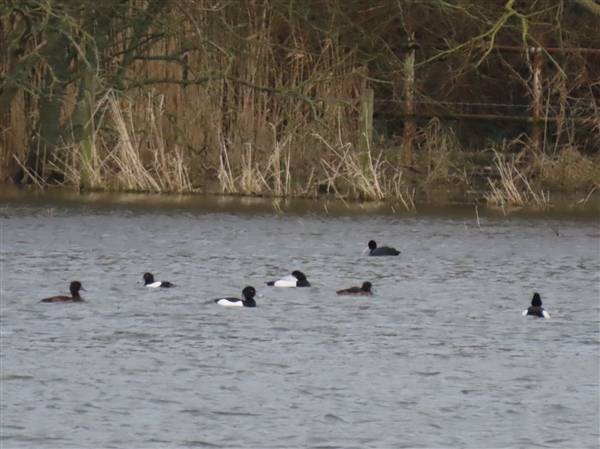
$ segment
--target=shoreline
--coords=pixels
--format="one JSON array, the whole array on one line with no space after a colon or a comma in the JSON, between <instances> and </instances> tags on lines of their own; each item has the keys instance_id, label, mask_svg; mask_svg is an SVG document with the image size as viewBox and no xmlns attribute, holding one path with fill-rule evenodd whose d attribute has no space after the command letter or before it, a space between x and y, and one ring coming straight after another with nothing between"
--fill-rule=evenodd
<instances>
[{"instance_id":1,"label":"shoreline","mask_svg":"<svg viewBox=\"0 0 600 449\"><path fill-rule=\"evenodd\" d=\"M551 203L546 205L528 204L513 206L507 205L503 207L479 202L482 197L482 192L470 192L464 193L447 189L430 189L419 193L415 196L414 207L409 209L399 200L375 200L341 199L332 194L323 194L312 197L279 197L264 195L251 195L224 193L214 190L205 189L194 192L180 193L167 193L79 190L68 186L56 185L41 188L29 185L17 185L10 183L0 184L2 193L0 201L3 209L14 204L29 203L40 206L48 203L71 206L97 204L103 209L112 205L119 207L126 205L137 207L173 207L194 210L198 205L210 209L231 211L241 207L266 213L270 212L282 214L303 212L337 215L349 215L369 213L417 216L421 214L428 215L432 214L437 215L436 211L453 211L461 215L464 211L467 216L498 217L519 215L544 217L567 216L595 219L600 219L600 192L596 189L586 194L579 192L550 194Z\"/></svg>"}]
</instances>

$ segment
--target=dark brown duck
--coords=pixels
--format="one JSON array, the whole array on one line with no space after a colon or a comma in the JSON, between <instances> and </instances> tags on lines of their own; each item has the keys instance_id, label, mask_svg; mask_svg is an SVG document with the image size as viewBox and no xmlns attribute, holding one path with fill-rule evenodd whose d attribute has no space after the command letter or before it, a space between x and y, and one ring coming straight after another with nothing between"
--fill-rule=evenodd
<instances>
[{"instance_id":1,"label":"dark brown duck","mask_svg":"<svg viewBox=\"0 0 600 449\"><path fill-rule=\"evenodd\" d=\"M77 281L72 281L70 284L70 290L71 296L61 295L45 298L40 301L45 303L64 302L62 303L69 302L82 302L83 300L79 293L80 290L86 290L82 286L81 282Z\"/></svg>"},{"instance_id":2,"label":"dark brown duck","mask_svg":"<svg viewBox=\"0 0 600 449\"><path fill-rule=\"evenodd\" d=\"M368 296L373 295L372 287L371 283L367 281L363 283L361 287L355 286L347 289L339 290L336 293L339 295L362 296Z\"/></svg>"}]
</instances>

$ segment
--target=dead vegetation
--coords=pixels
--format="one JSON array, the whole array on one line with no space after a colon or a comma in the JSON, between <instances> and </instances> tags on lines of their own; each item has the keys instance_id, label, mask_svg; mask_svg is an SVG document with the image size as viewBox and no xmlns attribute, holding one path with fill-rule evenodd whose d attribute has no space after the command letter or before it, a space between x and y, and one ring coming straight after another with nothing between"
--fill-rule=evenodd
<instances>
[{"instance_id":1,"label":"dead vegetation","mask_svg":"<svg viewBox=\"0 0 600 449\"><path fill-rule=\"evenodd\" d=\"M81 189L179 193L215 190L223 194L282 197L331 195L344 200L399 201L412 211L421 194L433 191L451 191L486 201L489 205L550 204L554 191L590 192L598 185L600 136L596 96L598 73L597 54L578 52L596 48L598 30L586 21L587 14L562 0L515 3L514 8L472 0L454 6L447 2L381 2L368 6L361 2L220 2L211 0L174 2L108 2L88 17L75 3L62 2L64 9L39 10L25 3L22 14L5 13L6 41L25 57L14 59L9 51L0 55L7 83L0 96L3 179L16 179L10 167L16 160L24 180L41 187L57 181ZM69 32L70 52L65 52L58 35L45 27L52 19ZM570 51L541 51L540 30L553 42L559 39ZM364 115L363 95L369 88L374 97L370 116ZM531 19L514 23L508 19L517 14ZM24 34L31 20L38 35ZM50 58L52 48L62 49ZM94 36L106 37L95 43Z\"/></svg>"},{"instance_id":2,"label":"dead vegetation","mask_svg":"<svg viewBox=\"0 0 600 449\"><path fill-rule=\"evenodd\" d=\"M86 177L86 184L92 190L139 192L180 193L194 191L188 174L187 162L183 150L176 145L168 149L159 124L163 110L161 97L148 94L145 99L146 103L145 116L135 118L131 103L120 101L113 93L108 93L98 104L98 122L93 125L93 131L88 142L62 147L56 153L54 159L48 162L49 166L42 168L41 173L53 171L61 179L64 185L77 187L82 185L82 178ZM42 180L32 171L29 175L42 186ZM110 129L111 133L101 132L100 129ZM86 151L82 150L81 145L86 145ZM89 157L83 158L84 153Z\"/></svg>"}]
</instances>

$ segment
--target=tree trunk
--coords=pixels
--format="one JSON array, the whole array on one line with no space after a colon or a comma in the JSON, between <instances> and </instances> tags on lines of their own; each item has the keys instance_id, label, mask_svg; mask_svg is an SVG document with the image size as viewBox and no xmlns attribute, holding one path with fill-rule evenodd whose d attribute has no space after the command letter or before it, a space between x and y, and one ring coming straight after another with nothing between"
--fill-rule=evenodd
<instances>
[{"instance_id":1,"label":"tree trunk","mask_svg":"<svg viewBox=\"0 0 600 449\"><path fill-rule=\"evenodd\" d=\"M26 167L42 179L52 182L53 174L46 170L47 163L52 160L56 149L62 142L60 120L62 112L66 86L70 77L68 47L69 49L69 40L67 36L69 24L65 23L65 18L56 16L49 19L48 30L45 35L47 44L42 51L48 64L45 80L45 86L42 90L38 119L35 131L37 138L32 143L29 149L29 154Z\"/></svg>"}]
</instances>

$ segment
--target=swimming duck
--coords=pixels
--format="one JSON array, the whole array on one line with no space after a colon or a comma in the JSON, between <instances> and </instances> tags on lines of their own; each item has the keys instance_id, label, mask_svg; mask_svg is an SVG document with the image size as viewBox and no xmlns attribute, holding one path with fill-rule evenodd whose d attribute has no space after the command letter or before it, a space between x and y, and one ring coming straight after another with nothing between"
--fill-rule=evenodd
<instances>
[{"instance_id":1,"label":"swimming duck","mask_svg":"<svg viewBox=\"0 0 600 449\"><path fill-rule=\"evenodd\" d=\"M376 242L373 240L369 240L367 248L363 252L363 254L368 251L370 256L396 256L400 254L400 251L396 250L395 248L386 246L378 247Z\"/></svg>"},{"instance_id":2,"label":"swimming duck","mask_svg":"<svg viewBox=\"0 0 600 449\"><path fill-rule=\"evenodd\" d=\"M337 295L365 296L373 295L372 287L371 283L367 281L362 284L362 287L354 286L350 288L346 289L338 290Z\"/></svg>"},{"instance_id":3,"label":"swimming duck","mask_svg":"<svg viewBox=\"0 0 600 449\"><path fill-rule=\"evenodd\" d=\"M254 298L256 294L255 288L251 286L246 286L242 291L242 295L243 299L229 297L221 298L214 299L214 302L222 306L227 306L250 307L256 307L256 302Z\"/></svg>"},{"instance_id":4,"label":"swimming duck","mask_svg":"<svg viewBox=\"0 0 600 449\"><path fill-rule=\"evenodd\" d=\"M154 278L153 274L146 272L143 276L143 278L144 286L150 288L168 288L176 286L170 282L166 281L155 281Z\"/></svg>"},{"instance_id":5,"label":"swimming duck","mask_svg":"<svg viewBox=\"0 0 600 449\"><path fill-rule=\"evenodd\" d=\"M298 270L294 270L291 275L285 276L280 279L275 281L271 281L267 282L267 286L284 287L310 287L310 284L304 274Z\"/></svg>"},{"instance_id":6,"label":"swimming duck","mask_svg":"<svg viewBox=\"0 0 600 449\"><path fill-rule=\"evenodd\" d=\"M82 286L81 282L77 281L72 281L70 284L70 290L71 296L60 295L46 298L42 299L40 302L48 303L59 302L82 302L83 300L79 293L80 290L86 290Z\"/></svg>"},{"instance_id":7,"label":"swimming duck","mask_svg":"<svg viewBox=\"0 0 600 449\"><path fill-rule=\"evenodd\" d=\"M542 301L540 295L536 292L533 296L530 307L522 313L522 316L530 315L538 317L550 318L549 314L544 309L542 306Z\"/></svg>"}]
</instances>

